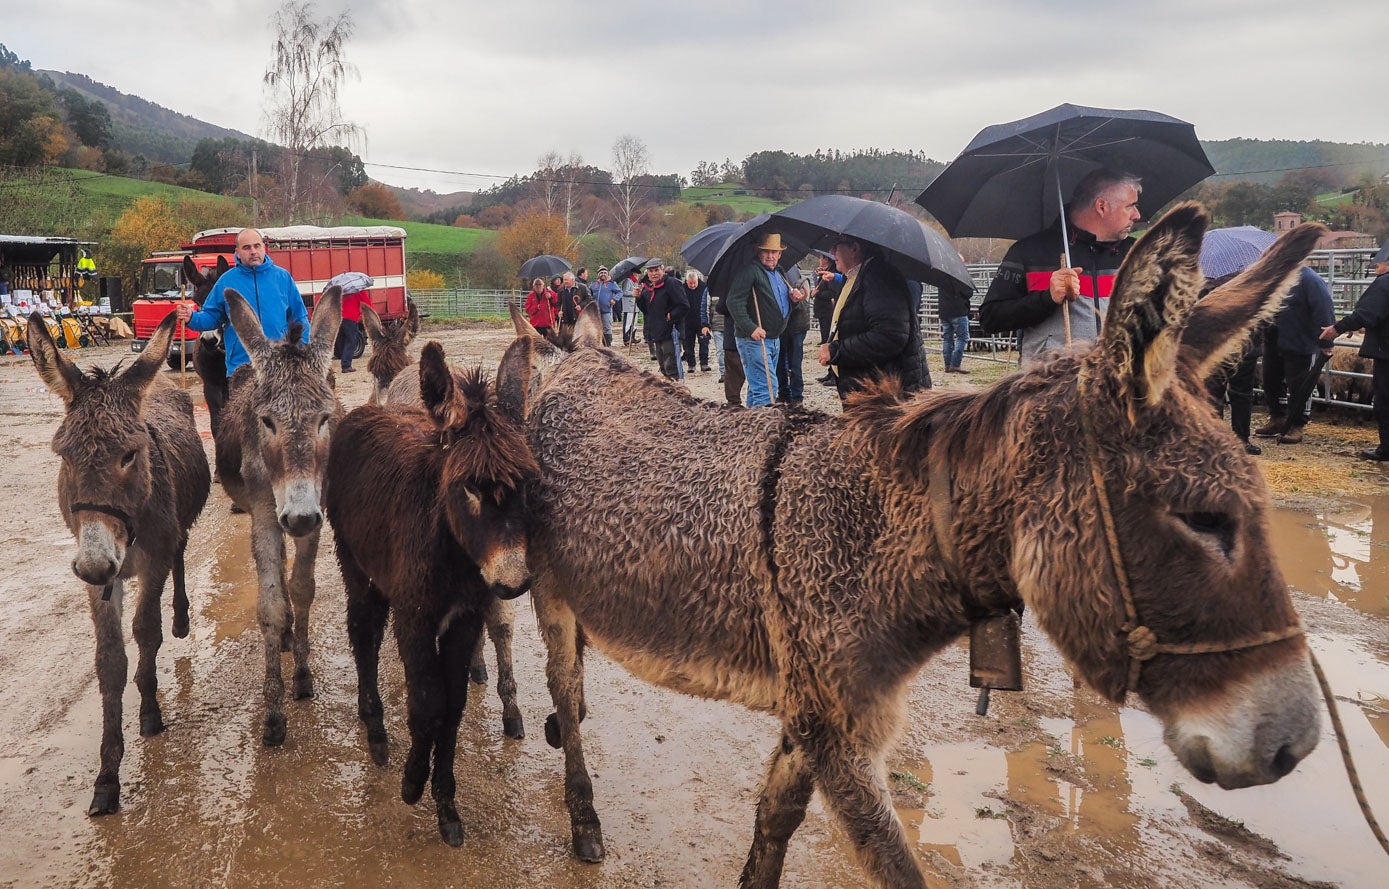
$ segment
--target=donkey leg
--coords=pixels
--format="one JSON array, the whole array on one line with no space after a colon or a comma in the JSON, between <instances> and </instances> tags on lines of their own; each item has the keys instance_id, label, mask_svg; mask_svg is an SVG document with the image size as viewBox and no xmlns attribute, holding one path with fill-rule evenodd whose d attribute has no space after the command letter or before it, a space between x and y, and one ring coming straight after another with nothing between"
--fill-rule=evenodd
<instances>
[{"instance_id":1,"label":"donkey leg","mask_svg":"<svg viewBox=\"0 0 1389 889\"><path fill-rule=\"evenodd\" d=\"M584 675L584 653L586 645L586 638L582 628L575 624L574 669L575 680L578 690L578 718L581 723L587 716ZM552 747L558 749L562 747L561 733L556 713L552 713L547 716L544 728L547 743Z\"/></svg>"},{"instance_id":2,"label":"donkey leg","mask_svg":"<svg viewBox=\"0 0 1389 889\"><path fill-rule=\"evenodd\" d=\"M379 693L378 669L380 648L389 611L389 603L361 569L340 541L338 545L338 556L345 584L347 603L347 629L358 676L358 703L359 717L366 727L369 752L374 763L384 767L388 757L388 739L383 719L384 712Z\"/></svg>"},{"instance_id":3,"label":"donkey leg","mask_svg":"<svg viewBox=\"0 0 1389 889\"><path fill-rule=\"evenodd\" d=\"M411 737L411 745L404 765L401 787L402 801L412 805L420 799L430 772L430 756L444 717L443 665L436 647L436 627L429 622L397 610L394 624L398 650L403 663L407 690L407 721Z\"/></svg>"},{"instance_id":4,"label":"donkey leg","mask_svg":"<svg viewBox=\"0 0 1389 889\"><path fill-rule=\"evenodd\" d=\"M294 693L297 700L314 697L314 687L309 662L309 628L310 611L316 592L314 575L320 532L316 531L294 540L296 554L289 586L293 615Z\"/></svg>"},{"instance_id":5,"label":"donkey leg","mask_svg":"<svg viewBox=\"0 0 1389 889\"><path fill-rule=\"evenodd\" d=\"M265 674L263 692L266 710L263 722L263 742L265 746L277 746L284 742L286 725L283 709L284 685L281 662L281 640L288 626L289 618L285 595L283 566L285 550L282 532L275 517L273 503L268 505L256 504L252 516L252 548L258 575L257 619L263 637Z\"/></svg>"},{"instance_id":6,"label":"donkey leg","mask_svg":"<svg viewBox=\"0 0 1389 889\"><path fill-rule=\"evenodd\" d=\"M505 736L514 739L525 738L523 719L517 700L517 687L513 670L512 646L515 611L513 602L494 599L485 616L487 633L492 639L496 651L498 679L497 691L503 707L503 727ZM480 634L477 647L481 649L482 639Z\"/></svg>"},{"instance_id":7,"label":"donkey leg","mask_svg":"<svg viewBox=\"0 0 1389 889\"><path fill-rule=\"evenodd\" d=\"M484 655L485 639L480 635L472 655L469 671L471 681L480 684L486 684L489 677Z\"/></svg>"},{"instance_id":8,"label":"donkey leg","mask_svg":"<svg viewBox=\"0 0 1389 889\"><path fill-rule=\"evenodd\" d=\"M187 535L183 534L174 557L173 568L173 619L171 629L172 635L176 638L186 638L190 630L189 613L189 602L186 591L185 566L185 553L187 542Z\"/></svg>"},{"instance_id":9,"label":"donkey leg","mask_svg":"<svg viewBox=\"0 0 1389 889\"><path fill-rule=\"evenodd\" d=\"M863 742L849 737L842 729L832 728L825 719L815 718L812 725L804 726L794 734L811 739L805 742L806 750L816 781L830 809L850 839L860 864L880 886L925 889L926 883L910 851L900 822L893 807L889 788L877 764L876 752Z\"/></svg>"},{"instance_id":10,"label":"donkey leg","mask_svg":"<svg viewBox=\"0 0 1389 889\"><path fill-rule=\"evenodd\" d=\"M164 728L157 692L156 657L162 643L161 614L161 599L168 572L167 566L152 563L140 576L140 586L132 624L133 635L137 644L138 657L134 680L140 695L140 735L146 737L160 734Z\"/></svg>"},{"instance_id":11,"label":"donkey leg","mask_svg":"<svg viewBox=\"0 0 1389 889\"><path fill-rule=\"evenodd\" d=\"M774 889L779 885L787 844L791 836L802 822L814 788L812 771L804 752L784 735L773 755L757 808L754 838L739 884L747 889Z\"/></svg>"},{"instance_id":12,"label":"donkey leg","mask_svg":"<svg viewBox=\"0 0 1389 889\"><path fill-rule=\"evenodd\" d=\"M466 706L471 656L481 642L482 620L479 614L453 620L438 642L444 683L445 701L435 741L431 785L441 837L449 846L462 846L464 833L456 805L456 780L454 771L458 729Z\"/></svg>"},{"instance_id":13,"label":"donkey leg","mask_svg":"<svg viewBox=\"0 0 1389 889\"><path fill-rule=\"evenodd\" d=\"M581 861L598 862L605 857L601 826L593 804L592 781L585 764L579 727L579 709L582 693L577 656L577 626L573 612L566 606L549 596L532 591L538 620L547 651L547 681L556 711L552 716L565 756L565 801L570 814L573 852ZM550 733L547 719L547 740Z\"/></svg>"},{"instance_id":14,"label":"donkey leg","mask_svg":"<svg viewBox=\"0 0 1389 889\"><path fill-rule=\"evenodd\" d=\"M123 582L117 578L108 601L102 601L102 587L88 586L89 607L96 637L95 664L102 704L102 736L100 746L100 765L88 814L95 817L119 811L119 770L124 750L122 727L122 699L127 676L128 664L121 627L122 616Z\"/></svg>"}]
</instances>

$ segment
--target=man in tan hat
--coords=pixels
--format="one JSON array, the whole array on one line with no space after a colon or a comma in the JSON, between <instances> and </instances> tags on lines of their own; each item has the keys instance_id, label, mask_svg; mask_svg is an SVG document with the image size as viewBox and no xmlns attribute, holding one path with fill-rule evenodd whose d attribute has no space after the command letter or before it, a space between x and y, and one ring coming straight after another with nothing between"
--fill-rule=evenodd
<instances>
[{"instance_id":1,"label":"man in tan hat","mask_svg":"<svg viewBox=\"0 0 1389 889\"><path fill-rule=\"evenodd\" d=\"M791 307L791 286L776 267L785 248L779 233L764 235L755 246L756 258L737 274L729 287L725 300L727 312L733 319L737 346L748 384L747 407L769 406L777 398L775 372L779 355L780 339Z\"/></svg>"}]
</instances>

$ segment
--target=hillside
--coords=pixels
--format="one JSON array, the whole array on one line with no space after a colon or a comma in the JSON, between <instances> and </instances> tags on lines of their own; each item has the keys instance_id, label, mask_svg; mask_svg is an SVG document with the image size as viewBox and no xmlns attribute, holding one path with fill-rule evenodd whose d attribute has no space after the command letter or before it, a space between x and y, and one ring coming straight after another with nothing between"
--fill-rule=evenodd
<instances>
[{"instance_id":1,"label":"hillside","mask_svg":"<svg viewBox=\"0 0 1389 889\"><path fill-rule=\"evenodd\" d=\"M423 190L415 188L404 188L387 185L399 200L404 213L411 218L423 218L442 210L467 207L475 196L473 192L462 191L444 194L437 193L431 190Z\"/></svg>"},{"instance_id":2,"label":"hillside","mask_svg":"<svg viewBox=\"0 0 1389 889\"><path fill-rule=\"evenodd\" d=\"M34 72L51 78L59 88L70 87L87 98L102 101L109 109L112 126L112 146L131 155L143 155L150 160L183 165L188 162L198 141L204 138L220 139L229 137L244 140L253 138L240 132L214 125L160 106L137 96L129 95L79 73L43 70Z\"/></svg>"},{"instance_id":3,"label":"hillside","mask_svg":"<svg viewBox=\"0 0 1389 889\"><path fill-rule=\"evenodd\" d=\"M1289 171L1311 168L1327 169L1341 182L1351 184L1367 173L1377 177L1389 171L1389 144L1362 143L1354 144L1317 141L1264 140L1237 138L1217 141L1203 141L1202 145L1222 182L1246 181L1270 185L1278 183Z\"/></svg>"}]
</instances>

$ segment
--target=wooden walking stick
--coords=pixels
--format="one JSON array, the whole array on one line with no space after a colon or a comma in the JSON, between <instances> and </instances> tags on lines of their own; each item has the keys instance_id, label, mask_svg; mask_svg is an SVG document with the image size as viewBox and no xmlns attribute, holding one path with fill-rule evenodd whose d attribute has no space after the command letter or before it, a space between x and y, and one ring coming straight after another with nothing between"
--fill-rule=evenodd
<instances>
[{"instance_id":1,"label":"wooden walking stick","mask_svg":"<svg viewBox=\"0 0 1389 889\"><path fill-rule=\"evenodd\" d=\"M180 388L187 390L186 371L186 361L187 357L186 352L186 335L185 322L177 320L177 337L179 342L180 352ZM186 298L186 285L181 285L180 290L180 302L182 303Z\"/></svg>"}]
</instances>

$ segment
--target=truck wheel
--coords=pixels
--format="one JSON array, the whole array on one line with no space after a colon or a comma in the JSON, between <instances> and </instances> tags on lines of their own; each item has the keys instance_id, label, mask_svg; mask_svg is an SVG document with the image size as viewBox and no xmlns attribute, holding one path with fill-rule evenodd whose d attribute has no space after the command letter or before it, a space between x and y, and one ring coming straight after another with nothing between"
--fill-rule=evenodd
<instances>
[{"instance_id":1,"label":"truck wheel","mask_svg":"<svg viewBox=\"0 0 1389 889\"><path fill-rule=\"evenodd\" d=\"M180 355L171 351L166 360L168 367L172 370L178 371L181 368ZM192 358L190 355L187 366L190 371L192 370Z\"/></svg>"},{"instance_id":2,"label":"truck wheel","mask_svg":"<svg viewBox=\"0 0 1389 889\"><path fill-rule=\"evenodd\" d=\"M366 348L366 338L364 334L359 334L357 339L352 357L355 359L360 359L364 355Z\"/></svg>"}]
</instances>

